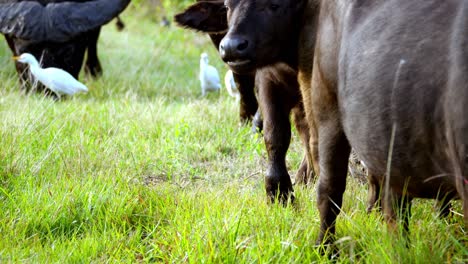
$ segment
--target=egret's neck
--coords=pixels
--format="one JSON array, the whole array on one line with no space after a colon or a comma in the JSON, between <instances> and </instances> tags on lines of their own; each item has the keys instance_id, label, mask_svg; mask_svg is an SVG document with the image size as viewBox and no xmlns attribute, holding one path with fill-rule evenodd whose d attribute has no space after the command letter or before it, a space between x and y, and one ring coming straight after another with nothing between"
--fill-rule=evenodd
<instances>
[{"instance_id":1,"label":"egret's neck","mask_svg":"<svg viewBox=\"0 0 468 264\"><path fill-rule=\"evenodd\" d=\"M207 63L206 61L202 59L201 61L200 59L200 68L202 68L202 69L206 67Z\"/></svg>"},{"instance_id":2,"label":"egret's neck","mask_svg":"<svg viewBox=\"0 0 468 264\"><path fill-rule=\"evenodd\" d=\"M35 68L39 68L40 70L41 66L38 64L40 63L36 61L38 60L32 60L28 61L29 66L31 69Z\"/></svg>"},{"instance_id":3,"label":"egret's neck","mask_svg":"<svg viewBox=\"0 0 468 264\"><path fill-rule=\"evenodd\" d=\"M34 75L34 73L38 73L42 71L42 69L37 61L32 61L28 63L29 65L30 70Z\"/></svg>"},{"instance_id":4,"label":"egret's neck","mask_svg":"<svg viewBox=\"0 0 468 264\"><path fill-rule=\"evenodd\" d=\"M40 68L39 62L34 58L28 58L30 59L26 62L28 63L30 67L36 67Z\"/></svg>"}]
</instances>

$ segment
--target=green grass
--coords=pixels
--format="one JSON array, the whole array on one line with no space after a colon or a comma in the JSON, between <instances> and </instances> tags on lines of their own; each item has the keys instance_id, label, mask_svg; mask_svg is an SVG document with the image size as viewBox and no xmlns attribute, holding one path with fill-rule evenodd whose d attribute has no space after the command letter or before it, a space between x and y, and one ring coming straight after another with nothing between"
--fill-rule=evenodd
<instances>
[{"instance_id":1,"label":"green grass","mask_svg":"<svg viewBox=\"0 0 468 264\"><path fill-rule=\"evenodd\" d=\"M20 92L10 52L3 41L0 46L0 262L55 263L123 262L256 263L296 263L327 262L314 245L319 226L314 189L296 188L297 205L285 207L267 204L263 184L263 175L266 163L266 152L261 138L250 133L250 128L238 125L238 106L225 90L202 99L197 78L199 56L202 51L208 52L212 63L224 74L226 70L207 37L177 28L163 29L130 8L123 16L127 26L124 32L116 32L113 25L106 26L101 35L99 50L104 72L103 78L96 80L80 76L90 89L90 93L57 103L36 94L26 96ZM388 233L379 213L365 214L366 187L350 178L337 226L339 255L338 262L389 263L460 263L468 261L468 251L462 217L456 214L449 219L438 219L432 201L416 200L411 221L411 244L407 247L404 240ZM287 161L293 174L301 161L302 151L298 137L294 134ZM461 212L459 201L455 203L455 210Z\"/></svg>"}]
</instances>

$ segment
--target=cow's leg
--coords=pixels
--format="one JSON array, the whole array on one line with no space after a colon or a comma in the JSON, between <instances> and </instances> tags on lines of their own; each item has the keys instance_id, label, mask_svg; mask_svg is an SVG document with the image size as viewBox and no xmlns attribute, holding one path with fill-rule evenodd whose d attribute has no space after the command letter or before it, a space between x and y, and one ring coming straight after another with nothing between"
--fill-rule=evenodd
<instances>
[{"instance_id":1,"label":"cow's leg","mask_svg":"<svg viewBox=\"0 0 468 264\"><path fill-rule=\"evenodd\" d=\"M89 74L94 77L97 77L102 75L102 69L97 53L98 38L99 38L101 28L99 26L98 28L89 32L89 35L87 49L87 58L84 70L86 74Z\"/></svg>"},{"instance_id":2,"label":"cow's leg","mask_svg":"<svg viewBox=\"0 0 468 264\"><path fill-rule=\"evenodd\" d=\"M298 171L295 178L295 183L307 185L313 182L314 175L315 177L312 167L312 157L309 143L310 137L310 133L308 124L305 115L304 107L301 99L293 110L294 122L304 147L304 156L302 162Z\"/></svg>"},{"instance_id":3,"label":"cow's leg","mask_svg":"<svg viewBox=\"0 0 468 264\"><path fill-rule=\"evenodd\" d=\"M312 160L310 164L312 165L311 172L312 170L316 176L320 175L319 163L318 144L318 133L316 125L315 118L313 112L313 108L314 104L311 91L312 91L312 81L310 72L312 72L312 67L307 65L302 65L301 68L304 68L298 72L298 79L300 87L301 99L303 103L305 115L309 129L309 142L307 147L310 151L309 150L311 160Z\"/></svg>"},{"instance_id":4,"label":"cow's leg","mask_svg":"<svg viewBox=\"0 0 468 264\"><path fill-rule=\"evenodd\" d=\"M24 91L29 92L29 86L27 81L29 72L26 65L15 61L15 66L16 70L19 75L20 88ZM8 45L14 56L16 56L21 55L17 53L14 41L11 36L4 35Z\"/></svg>"},{"instance_id":5,"label":"cow's leg","mask_svg":"<svg viewBox=\"0 0 468 264\"><path fill-rule=\"evenodd\" d=\"M345 135L341 122L342 117L339 110L336 92L336 87L331 86L329 82L325 81L322 73L317 65L317 57L314 62L311 86L305 91L301 85L302 96L305 98L304 105L311 108L306 109L306 113L311 130L311 145L314 140L318 140L318 151L319 175L317 190L317 205L320 215L320 230L317 242L319 244L323 243L328 244L332 243L334 239L336 218L340 212L345 189L349 158L351 152L351 148ZM313 144L310 149L314 151ZM307 101L310 105L306 105Z\"/></svg>"},{"instance_id":6,"label":"cow's leg","mask_svg":"<svg viewBox=\"0 0 468 264\"><path fill-rule=\"evenodd\" d=\"M117 16L116 19L116 27L118 31L122 31L125 27L125 25L119 16Z\"/></svg>"},{"instance_id":7,"label":"cow's leg","mask_svg":"<svg viewBox=\"0 0 468 264\"><path fill-rule=\"evenodd\" d=\"M18 56L20 54L17 54L15 47L14 41L13 40L10 36L4 35L5 38L9 47L12 52L14 56Z\"/></svg>"},{"instance_id":8,"label":"cow's leg","mask_svg":"<svg viewBox=\"0 0 468 264\"><path fill-rule=\"evenodd\" d=\"M259 102L263 118L264 137L268 158L268 163L265 178L265 186L267 194L271 201L278 199L283 203L287 202L289 198L294 199L292 194L293 190L291 179L286 166L286 154L289 147L291 136L291 130L289 116L292 107L288 102L288 94L283 84L278 84L268 77L272 76L281 76L282 72L275 68L263 73L257 73L257 79Z\"/></svg>"},{"instance_id":9,"label":"cow's leg","mask_svg":"<svg viewBox=\"0 0 468 264\"><path fill-rule=\"evenodd\" d=\"M397 219L401 219L403 230L403 235L408 239L409 229L409 221L411 214L411 209L412 199L405 196L399 195L392 191L392 189L382 189L382 207L385 219L388 225L389 229L392 233L398 233L399 227Z\"/></svg>"},{"instance_id":10,"label":"cow's leg","mask_svg":"<svg viewBox=\"0 0 468 264\"><path fill-rule=\"evenodd\" d=\"M309 132L310 132L309 147L311 155L312 160L313 168L312 168L315 174L316 175L320 175L319 154L319 145L318 147L319 141L318 131L314 118L308 118Z\"/></svg>"},{"instance_id":11,"label":"cow's leg","mask_svg":"<svg viewBox=\"0 0 468 264\"><path fill-rule=\"evenodd\" d=\"M348 165L348 160L351 149L342 129L337 117L330 113L330 119L320 121L320 126L318 127L319 141L319 157L320 173L317 190L318 194L317 202L320 215L321 224L318 243L324 243L328 244L332 242L335 231L335 221L340 211L343 195L346 185L346 180Z\"/></svg>"},{"instance_id":12,"label":"cow's leg","mask_svg":"<svg viewBox=\"0 0 468 264\"><path fill-rule=\"evenodd\" d=\"M252 127L251 129L253 133L261 133L263 129L263 120L261 112L261 109L259 108L253 118L252 123Z\"/></svg>"},{"instance_id":13,"label":"cow's leg","mask_svg":"<svg viewBox=\"0 0 468 264\"><path fill-rule=\"evenodd\" d=\"M463 198L463 207L464 215L465 229L468 229L468 188L465 188L465 194Z\"/></svg>"},{"instance_id":14,"label":"cow's leg","mask_svg":"<svg viewBox=\"0 0 468 264\"><path fill-rule=\"evenodd\" d=\"M240 120L242 124L246 124L250 122L256 115L258 108L258 104L257 99L255 93L255 74L247 75L241 75L233 72L233 78L239 91L240 96L239 105L239 110ZM223 37L224 39L225 34L216 34L212 33L214 34L209 34L210 39L217 50ZM258 122L253 123L253 125L260 124L260 126L255 128L254 131L262 131L261 125L262 121L260 113L258 111Z\"/></svg>"},{"instance_id":15,"label":"cow's leg","mask_svg":"<svg viewBox=\"0 0 468 264\"><path fill-rule=\"evenodd\" d=\"M368 182L368 190L367 209L367 213L370 213L374 207L380 208L380 204L381 196L380 198L381 192L381 185L379 179L372 174L368 170L367 174Z\"/></svg>"},{"instance_id":16,"label":"cow's leg","mask_svg":"<svg viewBox=\"0 0 468 264\"><path fill-rule=\"evenodd\" d=\"M291 179L286 167L285 157L289 146L291 136L289 120L287 114L274 111L275 110L264 110L264 139L268 156L268 163L265 178L265 185L266 191L271 200L273 201L278 198L281 202L286 202L292 193L293 191Z\"/></svg>"},{"instance_id":17,"label":"cow's leg","mask_svg":"<svg viewBox=\"0 0 468 264\"><path fill-rule=\"evenodd\" d=\"M250 122L255 115L258 109L258 104L257 99L255 95L255 75L241 75L234 73L233 74L234 79L239 91L240 95L240 119L242 123L246 123Z\"/></svg>"},{"instance_id":18,"label":"cow's leg","mask_svg":"<svg viewBox=\"0 0 468 264\"><path fill-rule=\"evenodd\" d=\"M463 213L464 215L465 229L468 229L468 176L466 172L468 172L468 155L464 156L466 157L464 166L458 175L460 175L458 179L457 186L456 186L459 197L461 197L462 203ZM468 154L468 151L464 152Z\"/></svg>"}]
</instances>

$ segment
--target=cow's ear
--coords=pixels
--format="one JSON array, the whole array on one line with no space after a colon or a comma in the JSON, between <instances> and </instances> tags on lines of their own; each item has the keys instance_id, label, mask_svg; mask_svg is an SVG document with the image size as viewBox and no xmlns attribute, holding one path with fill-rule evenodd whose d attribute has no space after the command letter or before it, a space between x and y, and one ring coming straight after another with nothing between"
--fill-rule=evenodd
<instances>
[{"instance_id":1,"label":"cow's ear","mask_svg":"<svg viewBox=\"0 0 468 264\"><path fill-rule=\"evenodd\" d=\"M224 33L228 30L227 19L227 10L224 4L224 1L202 1L194 4L189 7L183 12L175 15L174 19L178 25L183 27L200 31L207 33Z\"/></svg>"}]
</instances>

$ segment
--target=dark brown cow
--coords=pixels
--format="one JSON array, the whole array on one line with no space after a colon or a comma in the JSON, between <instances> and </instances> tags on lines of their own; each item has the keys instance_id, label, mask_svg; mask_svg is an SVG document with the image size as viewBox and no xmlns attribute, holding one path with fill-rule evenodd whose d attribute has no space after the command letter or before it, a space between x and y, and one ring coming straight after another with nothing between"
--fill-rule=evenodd
<instances>
[{"instance_id":1,"label":"dark brown cow","mask_svg":"<svg viewBox=\"0 0 468 264\"><path fill-rule=\"evenodd\" d=\"M226 18L226 11L223 6L224 6L223 1L215 0L202 1L198 0L196 2L203 2L192 5L183 12L175 15L174 19L180 26L207 33L217 50L219 45L225 34L224 34L227 28ZM235 82L240 94L240 119L242 123L247 123L253 119L253 124L254 130L262 130L262 123L261 118L257 112L258 106L254 88L255 84L255 75L250 73L248 74L238 74L233 71L233 75ZM216 9L202 9L204 2L211 2L217 5L209 5L212 7L216 7ZM221 31L216 30L222 28L225 29ZM215 29L211 26L216 24ZM217 16L212 15L217 13Z\"/></svg>"},{"instance_id":2,"label":"dark brown cow","mask_svg":"<svg viewBox=\"0 0 468 264\"><path fill-rule=\"evenodd\" d=\"M261 69L240 74L235 73L235 77L249 79L255 75L255 83L257 87L260 110L263 118L264 138L267 150L269 162L265 179L266 189L271 201L279 197L282 202L287 200L293 189L291 179L287 170L285 159L290 142L291 134L289 115L293 113L296 127L303 142L307 148L309 139L309 131L305 117L304 110L297 80L297 67L292 67L288 64L281 63ZM226 14L223 1L205 1L194 4L182 13L175 16L175 20L182 26L208 33L217 47L227 31ZM308 164L312 159L307 155L310 151L306 150L306 154L296 175L296 182L306 184L312 180L312 169ZM247 88L251 94L254 90L254 82L248 85L241 85L246 93ZM254 122L259 122L257 113Z\"/></svg>"},{"instance_id":3,"label":"dark brown cow","mask_svg":"<svg viewBox=\"0 0 468 264\"><path fill-rule=\"evenodd\" d=\"M271 0L239 1L226 1L228 11L229 31L221 43L220 51L225 61L238 72L248 72L253 68L272 63L273 58L283 60L284 48L297 43L299 77L311 133L318 142L311 142L311 147L318 150L320 173L318 188L318 204L321 220L319 242L331 242L335 231L335 220L339 213L346 184L348 156L352 147L378 181L383 184L383 205L385 217L392 227L401 208L407 230L412 198L418 197L443 199L462 198L465 221L468 228L468 114L468 2L464 0L439 1L435 0L398 0L386 1L364 0L285 0L280 2Z\"/></svg>"}]
</instances>

